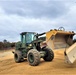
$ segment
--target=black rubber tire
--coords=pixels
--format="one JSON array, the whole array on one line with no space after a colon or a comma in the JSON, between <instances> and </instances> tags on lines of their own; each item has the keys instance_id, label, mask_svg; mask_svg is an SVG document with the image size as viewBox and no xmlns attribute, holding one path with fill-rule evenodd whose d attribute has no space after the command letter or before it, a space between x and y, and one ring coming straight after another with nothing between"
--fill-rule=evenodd
<instances>
[{"instance_id":1,"label":"black rubber tire","mask_svg":"<svg viewBox=\"0 0 76 75\"><path fill-rule=\"evenodd\" d=\"M54 54L52 50L48 48L45 48L42 50L46 52L46 55L42 58L46 61L52 61L54 58Z\"/></svg>"},{"instance_id":2,"label":"black rubber tire","mask_svg":"<svg viewBox=\"0 0 76 75\"><path fill-rule=\"evenodd\" d=\"M39 52L35 49L30 50L27 54L27 59L29 63L31 66L35 66L39 65L40 61L40 56Z\"/></svg>"},{"instance_id":3,"label":"black rubber tire","mask_svg":"<svg viewBox=\"0 0 76 75\"><path fill-rule=\"evenodd\" d=\"M23 61L22 55L21 51L18 50L14 52L14 59L16 63L18 63L22 61Z\"/></svg>"}]
</instances>

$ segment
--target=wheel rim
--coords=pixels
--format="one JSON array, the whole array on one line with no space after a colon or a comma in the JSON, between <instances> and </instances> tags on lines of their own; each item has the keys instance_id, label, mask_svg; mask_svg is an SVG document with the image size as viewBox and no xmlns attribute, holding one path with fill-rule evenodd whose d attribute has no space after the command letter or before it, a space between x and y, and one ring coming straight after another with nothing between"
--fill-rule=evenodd
<instances>
[{"instance_id":1,"label":"wheel rim","mask_svg":"<svg viewBox=\"0 0 76 75\"><path fill-rule=\"evenodd\" d=\"M16 53L15 55L15 59L17 60L18 59L18 55Z\"/></svg>"},{"instance_id":2,"label":"wheel rim","mask_svg":"<svg viewBox=\"0 0 76 75\"><path fill-rule=\"evenodd\" d=\"M29 62L32 63L34 62L34 57L32 53L29 53L28 58Z\"/></svg>"}]
</instances>

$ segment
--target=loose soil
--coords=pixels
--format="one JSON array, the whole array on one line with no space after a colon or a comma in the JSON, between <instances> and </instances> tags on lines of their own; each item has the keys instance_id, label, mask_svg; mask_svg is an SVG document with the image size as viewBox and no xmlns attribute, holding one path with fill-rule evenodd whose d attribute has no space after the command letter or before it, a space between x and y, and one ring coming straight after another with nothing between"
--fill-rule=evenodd
<instances>
[{"instance_id":1,"label":"loose soil","mask_svg":"<svg viewBox=\"0 0 76 75\"><path fill-rule=\"evenodd\" d=\"M15 74L20 75L24 75L22 74L27 75L76 75L76 61L75 63L70 65L66 63L65 62L64 55L64 51L62 50L55 50L54 52L55 56L53 61L51 62L45 62L42 58L40 64L37 66L30 66L27 61L27 59L24 60L26 61L19 63L15 63L14 58L13 60L13 55L12 50L7 50L9 51L4 51L2 52L1 50L0 55L0 75L7 75L5 74L10 75L17 75Z\"/></svg>"}]
</instances>

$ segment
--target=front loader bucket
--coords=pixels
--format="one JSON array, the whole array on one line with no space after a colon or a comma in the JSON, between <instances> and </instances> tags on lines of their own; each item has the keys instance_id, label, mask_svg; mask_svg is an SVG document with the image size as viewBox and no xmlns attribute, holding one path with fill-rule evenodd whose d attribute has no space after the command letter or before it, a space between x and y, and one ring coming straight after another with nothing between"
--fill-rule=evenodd
<instances>
[{"instance_id":1,"label":"front loader bucket","mask_svg":"<svg viewBox=\"0 0 76 75\"><path fill-rule=\"evenodd\" d=\"M63 31L59 31L53 30L54 31L50 31L46 33L46 41L48 46L53 50L58 49L67 48L73 44L73 37L74 33L70 32Z\"/></svg>"},{"instance_id":2,"label":"front loader bucket","mask_svg":"<svg viewBox=\"0 0 76 75\"><path fill-rule=\"evenodd\" d=\"M74 43L74 44L67 49L66 49L64 53L66 62L71 64L74 63L75 59L76 61L76 43Z\"/></svg>"}]
</instances>

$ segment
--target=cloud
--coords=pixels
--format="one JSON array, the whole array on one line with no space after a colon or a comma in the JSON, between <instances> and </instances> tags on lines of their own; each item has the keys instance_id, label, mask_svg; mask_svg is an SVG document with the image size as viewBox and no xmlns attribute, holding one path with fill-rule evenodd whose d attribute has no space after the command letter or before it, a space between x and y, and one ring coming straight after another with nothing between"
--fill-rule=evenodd
<instances>
[{"instance_id":1,"label":"cloud","mask_svg":"<svg viewBox=\"0 0 76 75\"><path fill-rule=\"evenodd\" d=\"M68 13L66 12L70 9L68 9L68 5L65 4L67 3L60 1L45 1L47 0L43 1L37 1L33 0L35 1L7 1L3 2L3 0L0 4L4 9L5 10L7 14L16 14L21 16L30 17L38 18L42 17L46 17L55 18L59 16L64 15L66 13Z\"/></svg>"},{"instance_id":2,"label":"cloud","mask_svg":"<svg viewBox=\"0 0 76 75\"><path fill-rule=\"evenodd\" d=\"M47 0L49 1L44 0L46 1L0 1L0 41L5 40L3 39L7 39L9 41L16 41L21 40L18 38L20 38L19 34L22 32L26 31L42 33L41 32L49 31L51 29L57 28L57 29L61 26L65 27L66 30L70 30L73 31L73 29L76 33L76 20L75 22L76 16L76 6L75 2L61 1L53 1Z\"/></svg>"}]
</instances>

